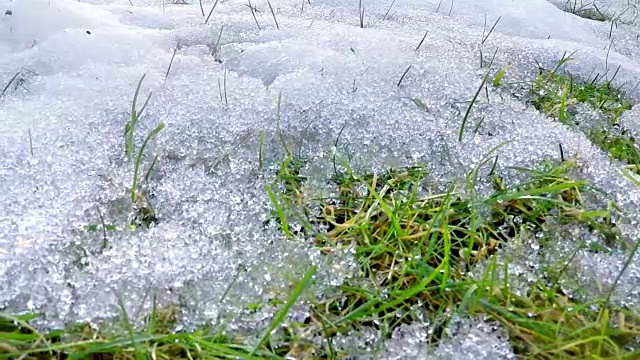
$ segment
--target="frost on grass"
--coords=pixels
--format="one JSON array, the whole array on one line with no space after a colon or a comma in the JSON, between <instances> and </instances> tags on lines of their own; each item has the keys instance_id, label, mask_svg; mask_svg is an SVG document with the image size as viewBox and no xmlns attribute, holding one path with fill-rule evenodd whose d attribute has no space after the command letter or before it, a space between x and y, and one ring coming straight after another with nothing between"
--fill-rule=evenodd
<instances>
[{"instance_id":1,"label":"frost on grass","mask_svg":"<svg viewBox=\"0 0 640 360\"><path fill-rule=\"evenodd\" d=\"M596 74L609 79L631 99L639 99L638 26L632 21L598 22L574 16L543 0L520 2L454 1L398 1L387 14L389 1L367 1L361 29L356 2L317 0L301 9L300 0L273 1L279 31L266 4L258 3L255 17L243 1L220 1L206 26L198 4L160 6L156 1L102 1L76 2L63 0L22 2L0 1L0 115L0 163L0 309L45 313L48 327L71 321L97 321L119 314L119 297L132 316L142 315L151 305L151 293L163 303L181 304L183 327L238 317L231 326L248 331L265 326L276 308L255 305L286 297L292 283L301 277L311 263L319 266L314 293L319 294L354 273L350 254L323 256L305 239L286 240L277 229L263 226L273 210L263 186L269 183L286 149L312 162L300 171L309 178L310 192L323 195L336 158L357 170L378 171L426 162L434 185L462 179L492 148L509 140L498 152L500 171L510 166L532 166L544 159L559 159L559 143L565 156L576 158L582 175L602 190L625 211L619 225L627 239L639 240L640 190L620 174L621 165L591 144L585 135L542 115L530 105L527 93L489 86L480 94L459 143L459 129L465 112L486 71L493 75L508 64L502 83L531 81L540 66L551 70L563 55L578 50L563 70L588 81ZM158 122L166 125L156 141L151 141L143 159L144 189L159 221L150 228L129 229L132 213L128 192L133 174L133 163L124 156L124 124L130 117L133 92L142 74L147 74L140 90L138 109L151 91L153 95L134 132L136 149ZM599 254L583 251L572 266L572 283L582 296L605 292L624 261L624 253ZM638 262L634 260L612 299L622 304L637 306ZM479 343L453 337L440 347L477 347ZM459 332L485 336L484 325ZM638 132L634 116L622 117L632 131ZM478 357L496 358L492 351L478 348ZM510 265L527 268L527 258ZM612 9L622 9L622 1L611 1ZM556 257L553 246L542 258ZM282 92L282 103L277 117L277 98ZM214 4L204 0L205 11Z\"/></svg>"}]
</instances>

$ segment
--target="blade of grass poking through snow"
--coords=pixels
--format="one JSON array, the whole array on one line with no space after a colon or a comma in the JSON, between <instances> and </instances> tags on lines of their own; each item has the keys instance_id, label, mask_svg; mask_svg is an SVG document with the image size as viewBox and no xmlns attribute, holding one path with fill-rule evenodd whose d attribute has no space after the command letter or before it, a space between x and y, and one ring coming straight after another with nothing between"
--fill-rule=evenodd
<instances>
[{"instance_id":1,"label":"blade of grass poking through snow","mask_svg":"<svg viewBox=\"0 0 640 360\"><path fill-rule=\"evenodd\" d=\"M245 271L245 267L241 264L237 268L236 272L231 280L231 281L220 298L219 303L222 303L226 297L233 286L235 284L241 273L241 272Z\"/></svg>"},{"instance_id":2,"label":"blade of grass poking through snow","mask_svg":"<svg viewBox=\"0 0 640 360\"><path fill-rule=\"evenodd\" d=\"M569 89L569 87L565 85L562 92L560 101L559 116L559 121L564 124L566 124L567 117L565 112L566 110L566 104L567 96Z\"/></svg>"},{"instance_id":3,"label":"blade of grass poking through snow","mask_svg":"<svg viewBox=\"0 0 640 360\"><path fill-rule=\"evenodd\" d=\"M309 284L316 270L316 266L311 266L300 281L296 285L282 308L276 315L268 326L263 332L260 339L250 354L252 357L257 351L269 338L271 334L285 319L292 307Z\"/></svg>"},{"instance_id":4,"label":"blade of grass poking through snow","mask_svg":"<svg viewBox=\"0 0 640 360\"><path fill-rule=\"evenodd\" d=\"M255 9L252 5L250 1L251 0L248 0L248 7L249 7L255 22L259 30L261 30L261 28L258 21L255 13Z\"/></svg>"},{"instance_id":5,"label":"blade of grass poking through snow","mask_svg":"<svg viewBox=\"0 0 640 360\"><path fill-rule=\"evenodd\" d=\"M221 84L219 79L218 78L218 83L221 101L225 106L228 106L227 91L227 82L226 80L227 76L227 72L225 68L223 75L223 82L221 86Z\"/></svg>"},{"instance_id":6,"label":"blade of grass poking through snow","mask_svg":"<svg viewBox=\"0 0 640 360\"><path fill-rule=\"evenodd\" d=\"M609 89L612 85L614 79L615 79L619 72L621 68L621 65L619 65L616 69L616 70L610 80L607 81L607 86ZM624 85L624 83L619 89L618 87L618 91L622 91L621 90Z\"/></svg>"},{"instance_id":7,"label":"blade of grass poking through snow","mask_svg":"<svg viewBox=\"0 0 640 360\"><path fill-rule=\"evenodd\" d=\"M9 81L5 86L3 89L2 93L0 94L0 98L2 98L5 94L11 85L17 78L21 73L19 70Z\"/></svg>"},{"instance_id":8,"label":"blade of grass poking through snow","mask_svg":"<svg viewBox=\"0 0 640 360\"><path fill-rule=\"evenodd\" d=\"M387 20L386 19L389 14L389 13L391 10L396 1L397 0L393 0L390 5L388 9L383 17L383 20Z\"/></svg>"},{"instance_id":9,"label":"blade of grass poking through snow","mask_svg":"<svg viewBox=\"0 0 640 360\"><path fill-rule=\"evenodd\" d=\"M605 302L605 306L609 306L611 298L622 276L626 271L630 265L638 251L640 247L640 241L636 241L629 255L622 268L616 277L611 288L608 293Z\"/></svg>"},{"instance_id":10,"label":"blade of grass poking through snow","mask_svg":"<svg viewBox=\"0 0 640 360\"><path fill-rule=\"evenodd\" d=\"M288 156L292 155L288 148L284 139L280 124L281 120L281 109L282 95L282 91L279 92L279 93L277 105L276 120L276 127L282 144L284 149Z\"/></svg>"},{"instance_id":11,"label":"blade of grass poking through snow","mask_svg":"<svg viewBox=\"0 0 640 360\"><path fill-rule=\"evenodd\" d=\"M211 9L208 15L205 20L205 24L207 24L211 16L217 5L219 0L216 0Z\"/></svg>"},{"instance_id":12,"label":"blade of grass poking through snow","mask_svg":"<svg viewBox=\"0 0 640 360\"><path fill-rule=\"evenodd\" d=\"M428 107L421 99L417 98L413 98L411 99L410 99L418 108L422 110L427 111L430 109Z\"/></svg>"},{"instance_id":13,"label":"blade of grass poking through snow","mask_svg":"<svg viewBox=\"0 0 640 360\"><path fill-rule=\"evenodd\" d=\"M280 219L282 230L289 239L293 238L293 234L290 232L288 222L285 215L284 211L271 187L268 185L266 185L265 188L276 210L279 219Z\"/></svg>"},{"instance_id":14,"label":"blade of grass poking through snow","mask_svg":"<svg viewBox=\"0 0 640 360\"><path fill-rule=\"evenodd\" d=\"M131 201L135 202L136 198L138 183L138 174L143 155L144 150L150 140L154 137L163 129L165 125L161 123L155 127L147 136L143 142L138 152L134 168L134 172L131 191Z\"/></svg>"},{"instance_id":15,"label":"blade of grass poking through snow","mask_svg":"<svg viewBox=\"0 0 640 360\"><path fill-rule=\"evenodd\" d=\"M399 87L407 74L410 70L412 66L412 64L408 66L408 67L404 72L399 80L397 84L397 87Z\"/></svg>"},{"instance_id":16,"label":"blade of grass poking through snow","mask_svg":"<svg viewBox=\"0 0 640 360\"><path fill-rule=\"evenodd\" d=\"M225 105L229 106L228 105L227 87L227 69L225 69L224 72L223 82L224 88L224 93Z\"/></svg>"},{"instance_id":17,"label":"blade of grass poking through snow","mask_svg":"<svg viewBox=\"0 0 640 360\"><path fill-rule=\"evenodd\" d=\"M145 183L148 183L153 169L156 163L158 158L158 154L156 154L152 160L152 161L144 177L143 178Z\"/></svg>"},{"instance_id":18,"label":"blade of grass poking through snow","mask_svg":"<svg viewBox=\"0 0 640 360\"><path fill-rule=\"evenodd\" d=\"M179 42L178 42L175 47L169 64L165 75L165 79L168 78L173 62L178 49L179 49Z\"/></svg>"},{"instance_id":19,"label":"blade of grass poking through snow","mask_svg":"<svg viewBox=\"0 0 640 360\"><path fill-rule=\"evenodd\" d=\"M485 74L481 83L473 97L470 104L469 105L463 118L463 119L459 132L458 141L462 143L462 139L465 127L469 117L471 110L475 103L487 80L487 75Z\"/></svg>"},{"instance_id":20,"label":"blade of grass poking through snow","mask_svg":"<svg viewBox=\"0 0 640 360\"><path fill-rule=\"evenodd\" d=\"M635 177L637 176L635 173L628 169L623 169L622 172L624 177L632 183L638 187L640 187L640 180Z\"/></svg>"},{"instance_id":21,"label":"blade of grass poking through snow","mask_svg":"<svg viewBox=\"0 0 640 360\"><path fill-rule=\"evenodd\" d=\"M499 157L497 154L494 159L494 161L488 175L491 176L493 176L497 167L498 163Z\"/></svg>"},{"instance_id":22,"label":"blade of grass poking through snow","mask_svg":"<svg viewBox=\"0 0 640 360\"><path fill-rule=\"evenodd\" d=\"M415 50L416 52L419 51L419 50L422 45L428 34L428 30L427 30Z\"/></svg>"},{"instance_id":23,"label":"blade of grass poking through snow","mask_svg":"<svg viewBox=\"0 0 640 360\"><path fill-rule=\"evenodd\" d=\"M497 73L492 83L493 87L499 87L502 79L503 78L505 74L507 69L508 69L509 65L506 65L500 69Z\"/></svg>"},{"instance_id":24,"label":"blade of grass poking through snow","mask_svg":"<svg viewBox=\"0 0 640 360\"><path fill-rule=\"evenodd\" d=\"M280 29L277 20L274 10L269 0L267 0L268 5L270 9L270 11L272 15L276 26L278 30Z\"/></svg>"},{"instance_id":25,"label":"blade of grass poking through snow","mask_svg":"<svg viewBox=\"0 0 640 360\"><path fill-rule=\"evenodd\" d=\"M573 60L573 55L579 50L576 50L567 56L565 55L567 54L565 51L562 57L558 62L556 66L552 72L554 74L564 65L568 62Z\"/></svg>"},{"instance_id":26,"label":"blade of grass poking through snow","mask_svg":"<svg viewBox=\"0 0 640 360\"><path fill-rule=\"evenodd\" d=\"M496 48L492 57L488 65L488 70L490 70L495 60L497 53L497 52L499 48ZM485 75L486 78L488 75L488 71Z\"/></svg>"},{"instance_id":27,"label":"blade of grass poking through snow","mask_svg":"<svg viewBox=\"0 0 640 360\"><path fill-rule=\"evenodd\" d=\"M137 123L149 102L152 95L152 93L149 94L145 102L139 112L136 109L137 101L141 87L143 81L146 76L145 72L140 79L137 85L132 103L131 112L130 118L125 125L125 153L130 159L133 153L133 143L134 139L135 127Z\"/></svg>"},{"instance_id":28,"label":"blade of grass poking through snow","mask_svg":"<svg viewBox=\"0 0 640 360\"><path fill-rule=\"evenodd\" d=\"M34 154L33 149L33 144L32 135L30 127L28 128L29 146L31 156L35 155Z\"/></svg>"},{"instance_id":29,"label":"blade of grass poking through snow","mask_svg":"<svg viewBox=\"0 0 640 360\"><path fill-rule=\"evenodd\" d=\"M487 34L483 39L481 43L481 45L484 44L494 30L497 25L501 19L501 16L499 16L496 21L491 28Z\"/></svg>"},{"instance_id":30,"label":"blade of grass poking through snow","mask_svg":"<svg viewBox=\"0 0 640 360\"><path fill-rule=\"evenodd\" d=\"M134 95L131 108L130 119L125 125L125 129L124 133L125 137L125 153L130 156L133 150L133 134L135 125L137 121L136 106L137 101L142 82L146 76L146 72L140 79L137 85Z\"/></svg>"},{"instance_id":31,"label":"blade of grass poking through snow","mask_svg":"<svg viewBox=\"0 0 640 360\"><path fill-rule=\"evenodd\" d=\"M479 173L481 167L482 167L494 158L493 154L503 147L512 142L513 141L505 141L492 148L468 174L467 173L466 179L468 190L473 194L475 187ZM493 166L491 170L493 172Z\"/></svg>"},{"instance_id":32,"label":"blade of grass poking through snow","mask_svg":"<svg viewBox=\"0 0 640 360\"><path fill-rule=\"evenodd\" d=\"M128 333L130 342L134 350L136 359L145 359L141 355L141 351L139 345L134 336L134 330L129 318L124 302L121 296L117 292L116 297L117 295L118 304L122 311L121 316L122 323Z\"/></svg>"},{"instance_id":33,"label":"blade of grass poking through snow","mask_svg":"<svg viewBox=\"0 0 640 360\"><path fill-rule=\"evenodd\" d=\"M265 140L266 132L264 129L261 133L259 145L259 154L258 152L259 158L258 157L259 163L259 169L263 169L264 163L263 164L264 158L263 160L264 153L263 155L264 148L264 144Z\"/></svg>"},{"instance_id":34,"label":"blade of grass poking through snow","mask_svg":"<svg viewBox=\"0 0 640 360\"><path fill-rule=\"evenodd\" d=\"M151 296L151 313L148 318L147 323L147 330L150 334L154 333L158 330L159 320L158 322L158 318L157 297L155 292ZM145 293L145 297L146 299L146 295Z\"/></svg>"},{"instance_id":35,"label":"blade of grass poking through snow","mask_svg":"<svg viewBox=\"0 0 640 360\"><path fill-rule=\"evenodd\" d=\"M609 68L608 67L608 61L610 53L611 48L613 43L613 39L611 39L610 44L609 44L605 58L605 74L607 73Z\"/></svg>"},{"instance_id":36,"label":"blade of grass poking through snow","mask_svg":"<svg viewBox=\"0 0 640 360\"><path fill-rule=\"evenodd\" d=\"M212 54L216 60L221 62L221 59L219 58L220 48L220 43L224 28L224 25L221 26L221 27L213 49Z\"/></svg>"},{"instance_id":37,"label":"blade of grass poking through snow","mask_svg":"<svg viewBox=\"0 0 640 360\"><path fill-rule=\"evenodd\" d=\"M444 0L440 0L436 9L436 13L438 13L443 1Z\"/></svg>"},{"instance_id":38,"label":"blade of grass poking through snow","mask_svg":"<svg viewBox=\"0 0 640 360\"><path fill-rule=\"evenodd\" d=\"M473 134L477 134L485 120L485 119L484 115L477 123L473 130Z\"/></svg>"},{"instance_id":39,"label":"blade of grass poking through snow","mask_svg":"<svg viewBox=\"0 0 640 360\"><path fill-rule=\"evenodd\" d=\"M98 213L100 221L102 227L103 239L101 247L101 250L105 250L107 248L108 244L108 240L106 232L106 225L101 211L99 207L96 205L96 209Z\"/></svg>"},{"instance_id":40,"label":"blade of grass poking through snow","mask_svg":"<svg viewBox=\"0 0 640 360\"><path fill-rule=\"evenodd\" d=\"M204 17L205 15L204 9L202 1L203 0L199 0L199 5L202 16Z\"/></svg>"},{"instance_id":41,"label":"blade of grass poking through snow","mask_svg":"<svg viewBox=\"0 0 640 360\"><path fill-rule=\"evenodd\" d=\"M220 79L217 79L219 89L219 93L220 99L222 104L224 104L224 99L223 94L222 85L220 81Z\"/></svg>"},{"instance_id":42,"label":"blade of grass poking through snow","mask_svg":"<svg viewBox=\"0 0 640 360\"><path fill-rule=\"evenodd\" d=\"M336 139L332 150L333 154L332 159L334 171L334 175L338 174L336 162L336 158L338 150L339 141L342 134L348 123L346 121L341 128Z\"/></svg>"}]
</instances>

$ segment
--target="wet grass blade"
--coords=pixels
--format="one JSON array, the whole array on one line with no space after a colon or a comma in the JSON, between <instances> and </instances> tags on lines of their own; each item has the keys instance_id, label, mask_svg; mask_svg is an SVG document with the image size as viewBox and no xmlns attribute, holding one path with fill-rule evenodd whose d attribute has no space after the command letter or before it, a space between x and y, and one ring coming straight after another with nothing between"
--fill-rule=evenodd
<instances>
[{"instance_id":1,"label":"wet grass blade","mask_svg":"<svg viewBox=\"0 0 640 360\"><path fill-rule=\"evenodd\" d=\"M220 0L216 0L209 13L205 20L205 24L207 24L219 1Z\"/></svg>"},{"instance_id":2,"label":"wet grass blade","mask_svg":"<svg viewBox=\"0 0 640 360\"><path fill-rule=\"evenodd\" d=\"M263 169L264 165L264 144L265 140L266 132L264 129L261 133L260 137L259 148L258 159L259 165L259 169Z\"/></svg>"},{"instance_id":3,"label":"wet grass blade","mask_svg":"<svg viewBox=\"0 0 640 360\"><path fill-rule=\"evenodd\" d=\"M498 24L501 19L501 16L499 16L496 21L491 28L487 35L482 39L481 44L484 44L494 30L495 28Z\"/></svg>"},{"instance_id":4,"label":"wet grass blade","mask_svg":"<svg viewBox=\"0 0 640 360\"><path fill-rule=\"evenodd\" d=\"M560 100L559 119L561 123L565 124L567 123L567 119L565 111L566 111L566 106L567 96L569 88L566 85L563 89Z\"/></svg>"},{"instance_id":5,"label":"wet grass blade","mask_svg":"<svg viewBox=\"0 0 640 360\"><path fill-rule=\"evenodd\" d=\"M275 194L268 184L265 188L275 208L282 227L282 230L288 238L293 238L293 236L289 229L289 225L283 208L280 204Z\"/></svg>"},{"instance_id":6,"label":"wet grass blade","mask_svg":"<svg viewBox=\"0 0 640 360\"><path fill-rule=\"evenodd\" d=\"M17 78L21 73L19 70L9 81L5 86L3 89L2 93L0 93L0 98L2 98L5 94L11 85Z\"/></svg>"},{"instance_id":7,"label":"wet grass blade","mask_svg":"<svg viewBox=\"0 0 640 360\"><path fill-rule=\"evenodd\" d=\"M397 84L397 87L401 87L400 86L402 82L406 76L407 74L410 70L412 66L412 64L408 66L408 67L404 72L399 80Z\"/></svg>"},{"instance_id":8,"label":"wet grass blade","mask_svg":"<svg viewBox=\"0 0 640 360\"><path fill-rule=\"evenodd\" d=\"M300 281L296 285L281 310L276 315L267 328L263 332L260 339L250 354L251 356L255 354L260 347L268 340L272 333L285 319L287 315L300 296L309 284L316 270L316 266L311 266Z\"/></svg>"},{"instance_id":9,"label":"wet grass blade","mask_svg":"<svg viewBox=\"0 0 640 360\"><path fill-rule=\"evenodd\" d=\"M139 150L134 168L134 172L131 191L131 201L135 203L137 193L137 189L139 180L138 179L138 175L143 155L144 150L150 140L158 134L166 126L162 123L160 123L148 134Z\"/></svg>"},{"instance_id":10,"label":"wet grass blade","mask_svg":"<svg viewBox=\"0 0 640 360\"><path fill-rule=\"evenodd\" d=\"M458 141L461 142L463 137L465 127L469 117L471 110L475 103L487 80L487 76L485 75L481 83L473 97L465 113L459 132Z\"/></svg>"},{"instance_id":11,"label":"wet grass blade","mask_svg":"<svg viewBox=\"0 0 640 360\"><path fill-rule=\"evenodd\" d=\"M278 30L280 29L277 20L274 10L269 0L267 0L268 5L270 9L271 14L272 14L276 27Z\"/></svg>"},{"instance_id":12,"label":"wet grass blade","mask_svg":"<svg viewBox=\"0 0 640 360\"><path fill-rule=\"evenodd\" d=\"M171 59L169 64L165 75L165 79L168 78L172 65L174 61L175 56L180 45L179 46L179 42L174 49Z\"/></svg>"},{"instance_id":13,"label":"wet grass blade","mask_svg":"<svg viewBox=\"0 0 640 360\"><path fill-rule=\"evenodd\" d=\"M388 9L383 17L383 20L387 20L386 19L389 14L389 13L391 10L396 1L397 0L393 0Z\"/></svg>"}]
</instances>

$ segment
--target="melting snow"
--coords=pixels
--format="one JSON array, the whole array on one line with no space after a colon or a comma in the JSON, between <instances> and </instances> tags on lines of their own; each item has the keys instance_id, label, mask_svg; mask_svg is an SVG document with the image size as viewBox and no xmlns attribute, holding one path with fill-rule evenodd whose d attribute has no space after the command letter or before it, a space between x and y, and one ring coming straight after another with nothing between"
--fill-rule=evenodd
<instances>
[{"instance_id":1,"label":"melting snow","mask_svg":"<svg viewBox=\"0 0 640 360\"><path fill-rule=\"evenodd\" d=\"M500 167L531 165L540 160L558 158L558 145L578 159L587 178L610 195L628 214L622 227L627 237L638 240L640 191L620 175L621 167L592 145L585 136L541 115L523 100L496 89L482 95L470 118L471 128L484 118L477 134L467 131L461 144L456 140L463 113L481 81L480 48L487 63L495 51L494 70L509 64L504 82L527 81L536 75L538 64L550 69L563 54L578 50L566 69L583 78L620 69L614 81L634 101L640 98L639 27L631 22L638 13L634 4L612 28L610 23L587 20L561 10L563 1L529 0L397 0L387 15L391 1L365 1L364 28L359 27L358 0L272 0L279 31L265 1L253 1L258 10L254 17L244 0L219 1L206 25L197 0L182 5L148 0L81 1L61 0L0 0L0 89L11 82L0 96L0 308L44 312L47 326L59 326L69 321L98 321L118 314L118 296L134 316L149 307L149 294L158 293L160 301L184 304L184 327L236 316L248 305L287 292L292 281L300 278L310 264L319 265L316 294L352 275L353 263L349 253L326 258L304 240L289 241L262 223L270 214L270 203L264 189L272 174L258 169L259 138L263 129L274 140L278 94L282 92L281 126L291 148L314 161L304 171L322 192L321 180L332 172L332 145L344 125L338 148L358 168L378 170L425 161L438 182L460 178L497 144L512 141L499 150ZM102 234L85 232L85 226L101 222L125 227L130 208L127 198L134 166L123 157L123 131L137 82L146 72L140 98L154 93L137 130L136 144L159 122L166 124L144 164L159 156L148 188L160 222L149 230L108 231L108 245L102 250ZM465 319L454 336L428 356L453 359L473 353L476 358L512 358L503 338L480 320ZM618 272L625 256L595 256L585 252L576 257L575 274L585 295ZM424 329L409 328L394 336L387 348L389 359L424 355ZM633 261L613 299L631 306L639 306L640 261ZM250 330L268 323L272 308L232 323L238 329ZM283 153L278 140L265 143L266 165L274 165ZM611 14L622 14L628 1L596 1ZM635 132L640 132L635 108L621 120ZM500 16L498 25L482 45L482 39ZM214 1L203 2L206 16ZM420 98L426 110L411 101Z\"/></svg>"}]
</instances>

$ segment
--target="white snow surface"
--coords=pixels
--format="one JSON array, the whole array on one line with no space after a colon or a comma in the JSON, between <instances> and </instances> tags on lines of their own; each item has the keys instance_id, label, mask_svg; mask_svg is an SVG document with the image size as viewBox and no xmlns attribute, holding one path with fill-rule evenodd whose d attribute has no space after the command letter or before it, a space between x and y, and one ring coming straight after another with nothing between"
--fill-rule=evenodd
<instances>
[{"instance_id":1,"label":"white snow surface","mask_svg":"<svg viewBox=\"0 0 640 360\"><path fill-rule=\"evenodd\" d=\"M426 162L438 183L460 179L497 145L511 141L498 150L500 170L510 166L531 166L545 159L558 159L558 146L580 162L583 175L624 209L621 228L628 239L639 240L640 190L621 175L621 166L591 144L586 136L543 116L522 98L492 87L473 109L462 143L457 141L462 117L487 68L480 68L480 49L486 62L495 54L492 71L509 64L504 83L533 80L539 65L550 69L566 53L577 51L565 70L581 78L618 71L614 81L634 103L640 98L640 29L633 21L636 4L623 15L631 20L612 24L584 19L561 10L562 2L542 0L397 0L387 15L391 1L365 1L364 28L359 27L358 0L271 0L279 30L265 1L251 1L258 9L255 20L244 0L219 1L206 25L205 18L215 1L204 0L204 17L197 0L179 4L149 0L82 1L60 0L0 0L0 90L8 84L0 100L0 310L43 312L46 326L56 327L72 321L99 321L119 314L119 297L133 317L149 308L151 293L164 303L180 301L184 327L231 318L231 329L250 331L267 325L274 308L248 315L244 306L287 293L312 263L318 266L313 293L317 295L355 273L350 252L324 257L305 239L285 240L277 230L263 225L273 209L264 187L270 182L283 150L277 132L277 101L282 93L280 125L290 149L313 161L304 170L311 191L331 191L323 184L333 170L333 145L344 125L336 151L358 168L375 171ZM101 252L102 232L85 232L86 225L104 223L125 226L129 212L128 194L134 165L124 157L124 131L136 85L145 73L137 108L153 92L136 132L137 145L158 122L167 125L150 146L143 170L159 155L148 185L159 221L152 229L108 231L108 246ZM392 339L381 358L423 358L427 353L440 358L513 358L508 346L481 321L467 318L459 339L445 340L435 352L423 350L424 331L412 329ZM606 291L627 257L585 252L576 257L573 273L580 286L574 293L587 296ZM636 258L620 281L612 300L630 306L640 306L640 261ZM628 0L597 1L601 8L618 15L628 7ZM640 134L637 106L620 120L632 133ZM259 170L258 155L262 130L268 135L264 150L266 170ZM484 44L480 44L498 18L499 22ZM420 99L428 109L418 108L411 99ZM476 134L471 130L484 117Z\"/></svg>"}]
</instances>

